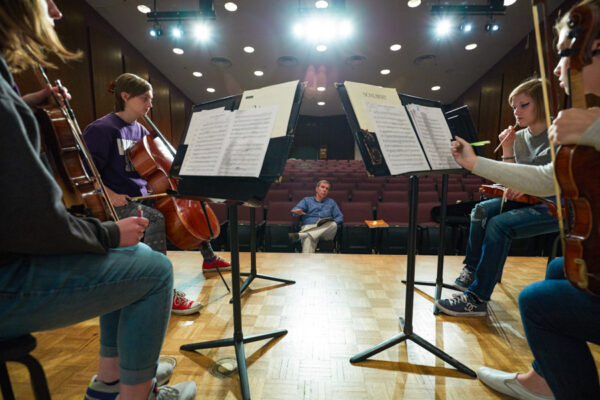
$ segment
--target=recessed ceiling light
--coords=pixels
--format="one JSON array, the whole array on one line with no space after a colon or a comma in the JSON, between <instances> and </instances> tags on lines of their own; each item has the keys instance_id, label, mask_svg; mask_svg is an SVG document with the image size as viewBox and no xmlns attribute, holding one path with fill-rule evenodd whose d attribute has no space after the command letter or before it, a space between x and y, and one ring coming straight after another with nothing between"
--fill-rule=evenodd
<instances>
[{"instance_id":1,"label":"recessed ceiling light","mask_svg":"<svg viewBox=\"0 0 600 400\"><path fill-rule=\"evenodd\" d=\"M407 4L409 6L407 7L413 8L417 7L421 4L421 0L409 0Z\"/></svg>"},{"instance_id":2,"label":"recessed ceiling light","mask_svg":"<svg viewBox=\"0 0 600 400\"><path fill-rule=\"evenodd\" d=\"M224 4L224 8L228 11L233 12L237 10L237 4L233 2L228 2Z\"/></svg>"},{"instance_id":3,"label":"recessed ceiling light","mask_svg":"<svg viewBox=\"0 0 600 400\"><path fill-rule=\"evenodd\" d=\"M193 71L193 76L197 77L201 77L204 75L200 72L196 71L194 73Z\"/></svg>"},{"instance_id":4,"label":"recessed ceiling light","mask_svg":"<svg viewBox=\"0 0 600 400\"><path fill-rule=\"evenodd\" d=\"M322 86L318 86L320 87L317 87L317 91L322 92L326 90L326 88Z\"/></svg>"},{"instance_id":5,"label":"recessed ceiling light","mask_svg":"<svg viewBox=\"0 0 600 400\"><path fill-rule=\"evenodd\" d=\"M391 70L389 69L382 69L380 72L380 74L385 75L387 75L391 73Z\"/></svg>"},{"instance_id":6,"label":"recessed ceiling light","mask_svg":"<svg viewBox=\"0 0 600 400\"><path fill-rule=\"evenodd\" d=\"M477 48L477 44L475 43L470 43L472 44L467 44L465 47L465 49L469 51L474 49Z\"/></svg>"},{"instance_id":7,"label":"recessed ceiling light","mask_svg":"<svg viewBox=\"0 0 600 400\"><path fill-rule=\"evenodd\" d=\"M438 91L442 88L441 87L437 85L435 86L434 86L430 89L433 91Z\"/></svg>"},{"instance_id":8,"label":"recessed ceiling light","mask_svg":"<svg viewBox=\"0 0 600 400\"><path fill-rule=\"evenodd\" d=\"M316 50L320 52L323 52L327 50L327 46L321 44L316 46Z\"/></svg>"},{"instance_id":9,"label":"recessed ceiling light","mask_svg":"<svg viewBox=\"0 0 600 400\"><path fill-rule=\"evenodd\" d=\"M243 48L244 52L248 53L252 53L256 50L251 46L246 46Z\"/></svg>"},{"instance_id":10,"label":"recessed ceiling light","mask_svg":"<svg viewBox=\"0 0 600 400\"><path fill-rule=\"evenodd\" d=\"M142 13L146 14L152 11L151 10L147 5L141 4L137 6L138 11Z\"/></svg>"},{"instance_id":11,"label":"recessed ceiling light","mask_svg":"<svg viewBox=\"0 0 600 400\"><path fill-rule=\"evenodd\" d=\"M173 51L174 53L179 55L184 54L184 50L179 48L173 48Z\"/></svg>"},{"instance_id":12,"label":"recessed ceiling light","mask_svg":"<svg viewBox=\"0 0 600 400\"><path fill-rule=\"evenodd\" d=\"M323 8L327 8L328 6L328 2L324 0L320 0L315 2L315 7L318 8L322 9Z\"/></svg>"},{"instance_id":13,"label":"recessed ceiling light","mask_svg":"<svg viewBox=\"0 0 600 400\"><path fill-rule=\"evenodd\" d=\"M255 70L257 71L254 71L254 75L259 77L264 75L264 72L259 70Z\"/></svg>"},{"instance_id":14,"label":"recessed ceiling light","mask_svg":"<svg viewBox=\"0 0 600 400\"><path fill-rule=\"evenodd\" d=\"M393 51L399 51L401 49L401 45L399 44L394 44L390 46L390 50Z\"/></svg>"},{"instance_id":15,"label":"recessed ceiling light","mask_svg":"<svg viewBox=\"0 0 600 400\"><path fill-rule=\"evenodd\" d=\"M210 93L214 93L215 91L215 89L214 88L210 88L210 87L205 90Z\"/></svg>"},{"instance_id":16,"label":"recessed ceiling light","mask_svg":"<svg viewBox=\"0 0 600 400\"><path fill-rule=\"evenodd\" d=\"M323 101L319 101L317 104L317 105L321 106L325 106L323 105L327 104Z\"/></svg>"},{"instance_id":17,"label":"recessed ceiling light","mask_svg":"<svg viewBox=\"0 0 600 400\"><path fill-rule=\"evenodd\" d=\"M509 6L515 4L517 0L504 0L504 4L502 5L506 6Z\"/></svg>"}]
</instances>

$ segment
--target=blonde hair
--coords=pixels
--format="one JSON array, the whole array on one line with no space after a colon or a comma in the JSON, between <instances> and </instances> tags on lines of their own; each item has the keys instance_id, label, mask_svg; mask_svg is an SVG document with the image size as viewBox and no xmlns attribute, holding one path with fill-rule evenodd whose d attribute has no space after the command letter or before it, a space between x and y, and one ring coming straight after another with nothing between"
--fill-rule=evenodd
<instances>
[{"instance_id":1,"label":"blonde hair","mask_svg":"<svg viewBox=\"0 0 600 400\"><path fill-rule=\"evenodd\" d=\"M528 79L524 81L515 88L511 92L508 99L509 104L512 108L512 101L514 98L516 96L524 93L531 97L534 103L536 112L536 121L544 121L545 117L543 97L543 91L542 86L543 82L541 78L534 77Z\"/></svg>"},{"instance_id":2,"label":"blonde hair","mask_svg":"<svg viewBox=\"0 0 600 400\"><path fill-rule=\"evenodd\" d=\"M51 23L48 19L46 9L47 5L45 0L3 0L0 9L0 51L13 72L19 72L37 64L47 67L56 67L46 59L48 53L54 53L63 61L80 57L81 52L73 53L67 50L60 41Z\"/></svg>"},{"instance_id":3,"label":"blonde hair","mask_svg":"<svg viewBox=\"0 0 600 400\"><path fill-rule=\"evenodd\" d=\"M124 73L109 85L109 91L114 93L115 97L114 111L119 112L125 110L125 103L121 95L124 92L134 97L144 94L147 92L152 91L152 86L148 81L132 73Z\"/></svg>"}]
</instances>

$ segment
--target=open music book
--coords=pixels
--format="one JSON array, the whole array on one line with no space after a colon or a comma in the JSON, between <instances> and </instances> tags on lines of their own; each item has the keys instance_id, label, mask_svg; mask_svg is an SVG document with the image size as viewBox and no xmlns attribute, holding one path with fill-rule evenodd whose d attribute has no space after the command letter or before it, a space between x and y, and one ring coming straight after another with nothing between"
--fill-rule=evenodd
<instances>
[{"instance_id":1,"label":"open music book","mask_svg":"<svg viewBox=\"0 0 600 400\"><path fill-rule=\"evenodd\" d=\"M461 169L453 159L450 148L451 133L439 103L432 102L428 105L406 102L404 105L395 89L345 81L343 85L363 136L363 147L367 154L362 153L364 159L366 155L372 165L381 164L383 158L391 175L420 171Z\"/></svg>"},{"instance_id":2,"label":"open music book","mask_svg":"<svg viewBox=\"0 0 600 400\"><path fill-rule=\"evenodd\" d=\"M196 111L192 114L183 142L187 147L179 174L189 176L259 177L270 139L285 136L292 106L298 85L298 81L290 82L249 91L243 93L239 109L231 111L220 108Z\"/></svg>"}]
</instances>

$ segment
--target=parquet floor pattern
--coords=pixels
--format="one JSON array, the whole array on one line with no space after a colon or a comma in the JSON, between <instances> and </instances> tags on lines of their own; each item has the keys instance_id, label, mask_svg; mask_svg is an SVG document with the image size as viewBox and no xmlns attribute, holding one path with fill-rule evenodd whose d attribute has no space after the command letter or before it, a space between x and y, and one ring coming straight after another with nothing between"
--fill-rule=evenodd
<instances>
[{"instance_id":1,"label":"parquet floor pattern","mask_svg":"<svg viewBox=\"0 0 600 400\"><path fill-rule=\"evenodd\" d=\"M280 400L497 399L507 398L491 391L476 380L464 375L412 342L397 345L356 366L349 363L350 357L400 333L400 317L404 315L406 262L406 256L381 255L298 254L257 253L259 273L296 280L294 286L258 279L253 282L250 290L242 299L244 334L254 334L287 328L288 334L275 340L245 344L250 388L254 400ZM532 358L524 336L517 305L518 293L530 282L543 279L546 261L542 258L508 258L501 284L495 288L488 317L459 318L432 314L433 287L417 287L414 299L414 332L474 370L483 365L505 370L528 370ZM200 254L196 252L169 252L174 265L177 288L206 304L200 315L172 316L162 354L174 356L179 362L171 383L193 379L198 385L198 399L216 400L241 398L237 373L227 377L217 377L210 372L216 361L235 357L233 347L203 350L193 353L179 351L182 344L232 337L233 327L232 309L226 289L216 273L202 275ZM33 354L44 365L53 399L81 399L89 380L95 373L98 357L98 318L59 330L37 333L38 347ZM9 369L17 399L33 399L27 374L23 367L10 362ZM437 256L417 256L416 279L434 280L437 263ZM444 272L445 282L452 283L462 268L462 257L446 256ZM250 269L249 253L241 253L242 271ZM444 290L444 298L455 292ZM231 273L225 272L224 277L230 281ZM593 347L595 354L600 354L599 347Z\"/></svg>"}]
</instances>

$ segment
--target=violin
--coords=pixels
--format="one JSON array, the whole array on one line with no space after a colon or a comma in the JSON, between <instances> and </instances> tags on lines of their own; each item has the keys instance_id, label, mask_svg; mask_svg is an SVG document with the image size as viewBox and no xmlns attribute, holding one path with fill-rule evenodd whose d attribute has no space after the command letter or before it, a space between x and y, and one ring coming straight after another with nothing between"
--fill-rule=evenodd
<instances>
[{"instance_id":1,"label":"violin","mask_svg":"<svg viewBox=\"0 0 600 400\"><path fill-rule=\"evenodd\" d=\"M540 204L544 204L549 208L549 213L555 217L557 217L556 204L550 201L543 198L527 194L523 194L516 199L510 201L514 201L531 205ZM493 184L491 185L482 185L479 189L480 192L489 196L494 197L503 197L504 193L506 189L504 186L497 184Z\"/></svg>"},{"instance_id":2,"label":"violin","mask_svg":"<svg viewBox=\"0 0 600 400\"><path fill-rule=\"evenodd\" d=\"M600 295L600 173L600 152L589 146L568 145L559 147L555 162L555 173L566 203L566 232L564 240L564 269L566 277L574 286L595 295ZM569 37L573 39L569 57L569 84L572 106L579 108L587 108L582 80L582 68L592 62L591 47L597 33L593 28L600 26L600 12L585 4L572 10L570 14L568 24L570 31Z\"/></svg>"},{"instance_id":3,"label":"violin","mask_svg":"<svg viewBox=\"0 0 600 400\"><path fill-rule=\"evenodd\" d=\"M42 150L48 160L56 181L61 188L63 194L62 199L65 206L71 213L81 216L92 216L104 221L111 219L118 220L116 213L105 193L104 187L98 171L94 167L92 159L86 146L73 111L64 95L61 99L52 91L52 103L36 110L36 118L40 127ZM39 70L36 75L44 85L51 84L43 68L39 65ZM92 166L92 177L88 174L85 164ZM63 87L58 79L55 83L63 94Z\"/></svg>"},{"instance_id":4,"label":"violin","mask_svg":"<svg viewBox=\"0 0 600 400\"><path fill-rule=\"evenodd\" d=\"M183 250L193 250L199 248L201 244L218 236L220 232L220 224L212 209L203 201L182 199L169 196L158 196L154 207L162 213L165 219L167 236L174 245ZM152 133L144 137L127 151L132 164L141 177L145 179L154 194L160 194L177 190L177 182L168 175L176 152L148 117L144 116L147 122L152 129Z\"/></svg>"}]
</instances>

